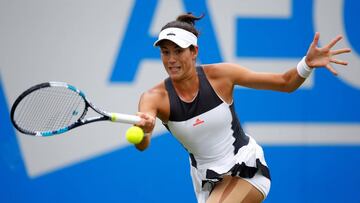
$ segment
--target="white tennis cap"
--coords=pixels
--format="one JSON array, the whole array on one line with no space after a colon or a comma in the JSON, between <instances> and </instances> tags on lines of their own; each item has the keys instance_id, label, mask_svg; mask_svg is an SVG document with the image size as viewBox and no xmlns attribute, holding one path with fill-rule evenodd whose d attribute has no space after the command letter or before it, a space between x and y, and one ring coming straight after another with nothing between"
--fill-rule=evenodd
<instances>
[{"instance_id":1,"label":"white tennis cap","mask_svg":"<svg viewBox=\"0 0 360 203\"><path fill-rule=\"evenodd\" d=\"M192 33L186 30L180 28L176 28L172 27L173 28L167 28L161 31L159 35L158 39L154 44L154 46L159 46L159 42L163 40L169 40L173 42L182 48L187 48L191 45L197 46L197 37Z\"/></svg>"}]
</instances>

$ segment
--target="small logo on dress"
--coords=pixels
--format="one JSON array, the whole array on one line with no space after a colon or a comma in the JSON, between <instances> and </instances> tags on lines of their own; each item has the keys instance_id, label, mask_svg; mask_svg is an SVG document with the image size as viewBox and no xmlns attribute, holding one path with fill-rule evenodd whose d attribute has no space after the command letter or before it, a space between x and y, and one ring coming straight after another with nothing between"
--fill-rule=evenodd
<instances>
[{"instance_id":1,"label":"small logo on dress","mask_svg":"<svg viewBox=\"0 0 360 203\"><path fill-rule=\"evenodd\" d=\"M193 127L194 127L203 123L204 123L204 121L199 119L198 117L193 125Z\"/></svg>"}]
</instances>

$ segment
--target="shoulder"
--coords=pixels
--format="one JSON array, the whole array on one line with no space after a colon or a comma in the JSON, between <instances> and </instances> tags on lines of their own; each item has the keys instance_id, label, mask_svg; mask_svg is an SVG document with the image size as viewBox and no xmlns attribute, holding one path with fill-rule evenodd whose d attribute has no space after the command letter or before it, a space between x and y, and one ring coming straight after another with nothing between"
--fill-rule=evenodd
<instances>
[{"instance_id":1,"label":"shoulder","mask_svg":"<svg viewBox=\"0 0 360 203\"><path fill-rule=\"evenodd\" d=\"M168 93L165 87L164 81L144 92L141 96L139 104L139 110L142 111L147 112L151 112L163 121L167 119L169 114L169 106L170 106L168 97Z\"/></svg>"},{"instance_id":2,"label":"shoulder","mask_svg":"<svg viewBox=\"0 0 360 203\"><path fill-rule=\"evenodd\" d=\"M229 83L232 85L241 83L241 81L246 80L246 78L250 75L248 74L252 72L250 70L240 65L232 63L218 63L214 64L207 64L202 66L206 75L209 80L216 81L220 81L222 82Z\"/></svg>"},{"instance_id":3,"label":"shoulder","mask_svg":"<svg viewBox=\"0 0 360 203\"><path fill-rule=\"evenodd\" d=\"M202 65L203 68L206 75L211 78L217 78L226 77L228 78L234 75L234 73L244 73L248 71L248 69L240 65L232 63L217 63L213 64L208 64Z\"/></svg>"},{"instance_id":4,"label":"shoulder","mask_svg":"<svg viewBox=\"0 0 360 203\"><path fill-rule=\"evenodd\" d=\"M152 101L162 99L167 97L167 90L166 90L164 82L161 82L148 90L142 93L141 98L143 100Z\"/></svg>"}]
</instances>

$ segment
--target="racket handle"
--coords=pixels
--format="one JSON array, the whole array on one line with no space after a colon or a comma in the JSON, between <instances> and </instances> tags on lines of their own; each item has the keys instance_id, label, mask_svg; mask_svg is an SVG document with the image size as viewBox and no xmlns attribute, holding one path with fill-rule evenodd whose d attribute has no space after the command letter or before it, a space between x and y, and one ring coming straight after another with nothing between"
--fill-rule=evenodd
<instances>
[{"instance_id":1,"label":"racket handle","mask_svg":"<svg viewBox=\"0 0 360 203\"><path fill-rule=\"evenodd\" d=\"M139 116L124 114L116 113L112 113L110 114L111 116L111 121L114 122L118 122L130 124L134 124L138 123L141 119Z\"/></svg>"}]
</instances>

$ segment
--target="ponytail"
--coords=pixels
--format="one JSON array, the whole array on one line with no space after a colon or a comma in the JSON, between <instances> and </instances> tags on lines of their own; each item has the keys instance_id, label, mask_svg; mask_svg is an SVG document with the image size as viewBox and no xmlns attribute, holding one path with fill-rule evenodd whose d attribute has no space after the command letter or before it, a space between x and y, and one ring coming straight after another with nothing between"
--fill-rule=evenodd
<instances>
[{"instance_id":1,"label":"ponytail","mask_svg":"<svg viewBox=\"0 0 360 203\"><path fill-rule=\"evenodd\" d=\"M172 21L166 24L161 30L163 30L170 27L183 29L188 31L192 33L198 38L199 32L195 27L195 25L196 21L201 20L204 16L204 14L198 17L193 15L192 13L186 13L188 14L183 14L178 16L175 21Z\"/></svg>"},{"instance_id":2,"label":"ponytail","mask_svg":"<svg viewBox=\"0 0 360 203\"><path fill-rule=\"evenodd\" d=\"M197 17L195 16L191 13L186 13L188 14L183 14L178 16L176 20L177 21L184 22L189 24L193 26L195 26L195 22L203 18L204 16L204 14L200 15L202 16Z\"/></svg>"}]
</instances>

